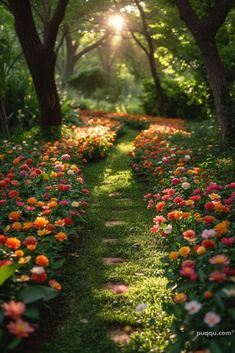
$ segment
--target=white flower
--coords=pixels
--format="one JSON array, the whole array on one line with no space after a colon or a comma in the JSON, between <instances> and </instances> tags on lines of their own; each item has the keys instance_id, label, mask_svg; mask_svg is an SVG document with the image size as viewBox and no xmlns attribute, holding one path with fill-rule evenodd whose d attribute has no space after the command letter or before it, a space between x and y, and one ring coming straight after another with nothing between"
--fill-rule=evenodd
<instances>
[{"instance_id":1,"label":"white flower","mask_svg":"<svg viewBox=\"0 0 235 353\"><path fill-rule=\"evenodd\" d=\"M141 303L139 304L135 307L135 311L140 313L144 311L147 307L147 304L145 303Z\"/></svg>"},{"instance_id":2,"label":"white flower","mask_svg":"<svg viewBox=\"0 0 235 353\"><path fill-rule=\"evenodd\" d=\"M171 224L170 224L162 231L166 234L170 234L172 232L172 228L173 228Z\"/></svg>"},{"instance_id":3,"label":"white flower","mask_svg":"<svg viewBox=\"0 0 235 353\"><path fill-rule=\"evenodd\" d=\"M75 174L74 171L70 169L71 170L68 170L67 174L70 175L74 175Z\"/></svg>"},{"instance_id":4,"label":"white flower","mask_svg":"<svg viewBox=\"0 0 235 353\"><path fill-rule=\"evenodd\" d=\"M190 183L186 182L183 182L181 185L184 190L186 190L190 188L191 187Z\"/></svg>"},{"instance_id":5,"label":"white flower","mask_svg":"<svg viewBox=\"0 0 235 353\"><path fill-rule=\"evenodd\" d=\"M32 268L31 271L34 275L35 274L39 275L45 272L45 269L41 266L36 266Z\"/></svg>"},{"instance_id":6,"label":"white flower","mask_svg":"<svg viewBox=\"0 0 235 353\"><path fill-rule=\"evenodd\" d=\"M231 297L235 297L235 287L231 287L233 288L226 288L228 289L224 288L223 291L226 295L226 296Z\"/></svg>"},{"instance_id":7,"label":"white flower","mask_svg":"<svg viewBox=\"0 0 235 353\"><path fill-rule=\"evenodd\" d=\"M217 314L213 312L208 312L205 316L203 321L210 327L213 327L221 321L221 317Z\"/></svg>"},{"instance_id":8,"label":"white flower","mask_svg":"<svg viewBox=\"0 0 235 353\"><path fill-rule=\"evenodd\" d=\"M191 159L191 156L189 155L185 155L184 159L187 161Z\"/></svg>"},{"instance_id":9,"label":"white flower","mask_svg":"<svg viewBox=\"0 0 235 353\"><path fill-rule=\"evenodd\" d=\"M206 239L212 237L214 237L216 233L217 232L213 229L206 229L202 232L201 236Z\"/></svg>"},{"instance_id":10,"label":"white flower","mask_svg":"<svg viewBox=\"0 0 235 353\"><path fill-rule=\"evenodd\" d=\"M202 307L202 303L201 305L198 301L194 300L189 302L188 302L184 304L185 309L190 313L188 314L194 314L198 312Z\"/></svg>"}]
</instances>

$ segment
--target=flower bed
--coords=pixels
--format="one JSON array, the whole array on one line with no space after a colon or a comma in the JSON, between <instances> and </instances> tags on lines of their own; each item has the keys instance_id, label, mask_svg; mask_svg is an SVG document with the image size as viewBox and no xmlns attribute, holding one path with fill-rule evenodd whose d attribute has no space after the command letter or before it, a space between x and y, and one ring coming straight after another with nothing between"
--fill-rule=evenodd
<instances>
[{"instance_id":1,"label":"flower bed","mask_svg":"<svg viewBox=\"0 0 235 353\"><path fill-rule=\"evenodd\" d=\"M113 145L116 134L107 127L99 127L64 129L64 138L54 143L24 142L19 146L6 141L0 151L0 200L1 210L0 235L0 351L4 352L14 348L24 338L29 336L35 331L40 315L39 309L41 302L51 300L61 291L62 287L58 280L59 273L63 267L65 260L64 246L79 236L79 232L86 212L89 191L85 184L82 171L85 159L103 157Z\"/></svg>"},{"instance_id":2,"label":"flower bed","mask_svg":"<svg viewBox=\"0 0 235 353\"><path fill-rule=\"evenodd\" d=\"M193 146L192 140L187 132L174 128L155 126L139 134L134 143L135 149L131 156L132 168L139 174L149 178L152 184L152 191L144 196L148 203L148 207L155 207L156 211L151 232L162 239L163 244L167 251L166 255L162 260L168 280L174 294L173 303L166 303L165 310L175 317L172 328L176 334L174 342L168 349L173 352L203 352L208 353L233 351L235 314L234 304L235 290L235 243L233 218L235 198L235 183L226 176L219 174L216 162L208 167L207 163L199 163L198 159L203 152L199 150L200 142L204 144L205 150L213 146L205 146L205 142L199 141L197 146Z\"/></svg>"}]
</instances>

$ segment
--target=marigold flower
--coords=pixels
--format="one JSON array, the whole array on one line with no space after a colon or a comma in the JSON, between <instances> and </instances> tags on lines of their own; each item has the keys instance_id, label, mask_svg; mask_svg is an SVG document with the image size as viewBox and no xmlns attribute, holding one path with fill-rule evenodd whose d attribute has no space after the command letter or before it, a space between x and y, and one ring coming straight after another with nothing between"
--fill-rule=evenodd
<instances>
[{"instance_id":1,"label":"marigold flower","mask_svg":"<svg viewBox=\"0 0 235 353\"><path fill-rule=\"evenodd\" d=\"M37 202L36 198L35 197L31 197L27 199L27 203L32 206L36 204Z\"/></svg>"},{"instance_id":2,"label":"marigold flower","mask_svg":"<svg viewBox=\"0 0 235 353\"><path fill-rule=\"evenodd\" d=\"M33 226L33 222L24 222L23 225L23 230L28 230L32 228Z\"/></svg>"},{"instance_id":3,"label":"marigold flower","mask_svg":"<svg viewBox=\"0 0 235 353\"><path fill-rule=\"evenodd\" d=\"M21 246L21 242L18 238L14 237L11 237L7 239L5 243L5 247L6 246L11 249L15 250L19 248Z\"/></svg>"},{"instance_id":4,"label":"marigold flower","mask_svg":"<svg viewBox=\"0 0 235 353\"><path fill-rule=\"evenodd\" d=\"M31 260L32 257L31 256L27 256L25 257L21 257L18 261L18 262L20 265L24 265L28 264Z\"/></svg>"},{"instance_id":5,"label":"marigold flower","mask_svg":"<svg viewBox=\"0 0 235 353\"><path fill-rule=\"evenodd\" d=\"M16 250L14 254L15 254L15 256L19 258L24 256L24 251L22 250Z\"/></svg>"},{"instance_id":6,"label":"marigold flower","mask_svg":"<svg viewBox=\"0 0 235 353\"><path fill-rule=\"evenodd\" d=\"M6 316L9 316L15 320L19 319L23 314L24 313L26 308L24 303L22 302L17 302L13 300L8 301L10 302L3 303L2 307L4 312L5 317Z\"/></svg>"},{"instance_id":7,"label":"marigold flower","mask_svg":"<svg viewBox=\"0 0 235 353\"><path fill-rule=\"evenodd\" d=\"M49 229L45 228L44 229L40 229L37 231L37 235L40 236L44 236L52 233L51 232Z\"/></svg>"},{"instance_id":8,"label":"marigold flower","mask_svg":"<svg viewBox=\"0 0 235 353\"><path fill-rule=\"evenodd\" d=\"M60 219L56 221L55 222L55 226L62 227L65 225L64 219Z\"/></svg>"},{"instance_id":9,"label":"marigold flower","mask_svg":"<svg viewBox=\"0 0 235 353\"><path fill-rule=\"evenodd\" d=\"M20 319L15 322L10 322L7 326L8 329L10 333L18 337L28 337L31 333L35 331L33 327L27 322Z\"/></svg>"},{"instance_id":10,"label":"marigold flower","mask_svg":"<svg viewBox=\"0 0 235 353\"><path fill-rule=\"evenodd\" d=\"M217 224L214 226L214 230L216 231L218 237L219 237L224 234L226 234L229 230L230 222L226 220L222 222Z\"/></svg>"},{"instance_id":11,"label":"marigold flower","mask_svg":"<svg viewBox=\"0 0 235 353\"><path fill-rule=\"evenodd\" d=\"M213 293L210 291L205 291L204 294L204 298L207 299L211 299L213 297Z\"/></svg>"},{"instance_id":12,"label":"marigold flower","mask_svg":"<svg viewBox=\"0 0 235 353\"><path fill-rule=\"evenodd\" d=\"M196 253L200 256L205 254L206 252L206 248L203 246L199 246L196 251Z\"/></svg>"}]
</instances>

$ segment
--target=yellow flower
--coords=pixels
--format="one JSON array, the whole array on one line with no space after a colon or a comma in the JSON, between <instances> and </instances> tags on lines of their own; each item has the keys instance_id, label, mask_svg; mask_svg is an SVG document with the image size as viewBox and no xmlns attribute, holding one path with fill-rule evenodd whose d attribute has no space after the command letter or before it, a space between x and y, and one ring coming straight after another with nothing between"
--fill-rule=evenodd
<instances>
[{"instance_id":1,"label":"yellow flower","mask_svg":"<svg viewBox=\"0 0 235 353\"><path fill-rule=\"evenodd\" d=\"M174 298L175 303L182 303L186 301L187 300L187 296L183 293L176 293L175 297Z\"/></svg>"},{"instance_id":2,"label":"yellow flower","mask_svg":"<svg viewBox=\"0 0 235 353\"><path fill-rule=\"evenodd\" d=\"M209 198L212 200L216 200L221 199L221 196L219 194L213 193L211 194L209 194Z\"/></svg>"},{"instance_id":3,"label":"yellow flower","mask_svg":"<svg viewBox=\"0 0 235 353\"><path fill-rule=\"evenodd\" d=\"M50 234L52 232L50 230L43 228L45 229L39 230L37 231L37 235L40 236L42 236Z\"/></svg>"},{"instance_id":4,"label":"yellow flower","mask_svg":"<svg viewBox=\"0 0 235 353\"><path fill-rule=\"evenodd\" d=\"M204 255L206 252L206 248L203 246L199 246L197 250L196 251L198 255Z\"/></svg>"},{"instance_id":5,"label":"yellow flower","mask_svg":"<svg viewBox=\"0 0 235 353\"><path fill-rule=\"evenodd\" d=\"M21 257L18 261L18 262L20 265L24 265L30 262L30 261L32 257L30 256L26 256L28 257Z\"/></svg>"}]
</instances>

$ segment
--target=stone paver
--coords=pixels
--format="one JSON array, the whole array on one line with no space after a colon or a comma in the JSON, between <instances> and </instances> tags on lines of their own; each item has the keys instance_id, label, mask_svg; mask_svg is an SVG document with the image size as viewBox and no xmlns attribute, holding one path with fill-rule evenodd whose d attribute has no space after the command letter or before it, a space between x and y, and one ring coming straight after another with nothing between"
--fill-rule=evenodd
<instances>
[{"instance_id":1,"label":"stone paver","mask_svg":"<svg viewBox=\"0 0 235 353\"><path fill-rule=\"evenodd\" d=\"M102 241L103 244L114 245L116 245L118 241L118 239L112 238L104 238Z\"/></svg>"},{"instance_id":2,"label":"stone paver","mask_svg":"<svg viewBox=\"0 0 235 353\"><path fill-rule=\"evenodd\" d=\"M122 258L114 257L103 257L102 260L104 265L116 265L121 264L126 262L128 261Z\"/></svg>"},{"instance_id":3,"label":"stone paver","mask_svg":"<svg viewBox=\"0 0 235 353\"><path fill-rule=\"evenodd\" d=\"M126 225L127 223L126 221L116 220L109 220L111 221L106 221L105 223L105 227L113 227L121 225Z\"/></svg>"}]
</instances>

